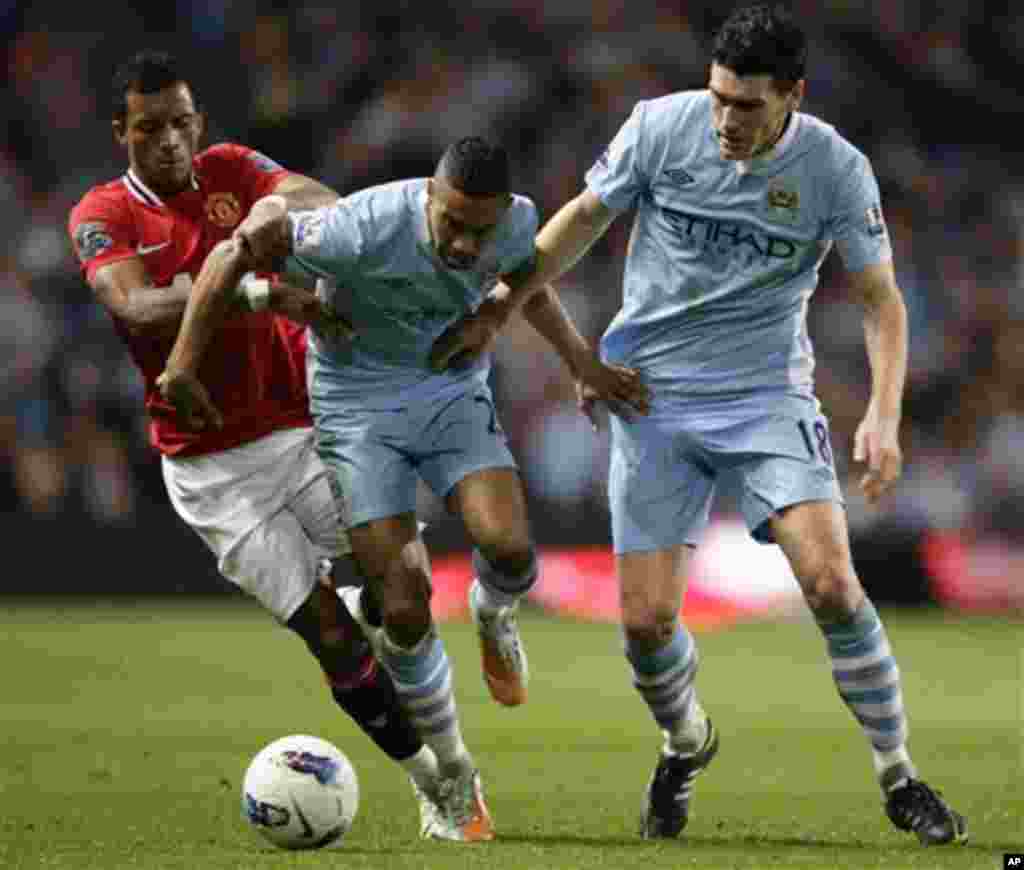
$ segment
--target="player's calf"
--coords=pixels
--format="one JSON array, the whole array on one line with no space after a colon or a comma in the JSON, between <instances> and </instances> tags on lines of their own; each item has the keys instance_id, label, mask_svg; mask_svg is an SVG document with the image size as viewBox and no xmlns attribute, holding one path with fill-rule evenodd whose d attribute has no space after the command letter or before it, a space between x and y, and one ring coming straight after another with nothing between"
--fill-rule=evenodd
<instances>
[{"instance_id":1,"label":"player's calf","mask_svg":"<svg viewBox=\"0 0 1024 870\"><path fill-rule=\"evenodd\" d=\"M430 604L432 589L429 560L421 541L417 540L405 545L397 555L387 561L386 566L376 575L367 580L374 592L385 634L398 647L411 649L426 637L433 625Z\"/></svg>"}]
</instances>

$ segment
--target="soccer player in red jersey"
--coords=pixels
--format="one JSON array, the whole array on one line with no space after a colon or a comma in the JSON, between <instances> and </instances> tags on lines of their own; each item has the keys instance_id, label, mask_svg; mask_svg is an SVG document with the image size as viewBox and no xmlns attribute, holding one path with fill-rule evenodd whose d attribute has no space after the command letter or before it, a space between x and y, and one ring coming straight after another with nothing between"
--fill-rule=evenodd
<instances>
[{"instance_id":1,"label":"soccer player in red jersey","mask_svg":"<svg viewBox=\"0 0 1024 870\"><path fill-rule=\"evenodd\" d=\"M324 565L350 552L327 476L314 449L305 378L305 326L328 330L340 326L320 305L314 290L251 276L241 283L233 315L218 335L217 351L206 356L202 377L223 415L223 426L196 431L181 424L154 384L174 341L192 284L209 252L228 237L259 198L278 194L291 208L311 208L336 201L338 194L312 179L288 171L258 152L236 144L220 144L198 151L205 121L188 80L171 55L144 51L126 62L114 76L113 133L128 155L128 169L120 178L90 190L70 212L69 232L86 280L108 312L144 378L150 442L160 452L165 483L174 508L215 553L221 574L254 597L282 623L302 637L323 670L335 700L379 747L408 771L420 803L422 836L449 839L457 836L432 799L437 780L437 761L400 712L389 675L377 666L369 640L327 584Z\"/></svg>"}]
</instances>

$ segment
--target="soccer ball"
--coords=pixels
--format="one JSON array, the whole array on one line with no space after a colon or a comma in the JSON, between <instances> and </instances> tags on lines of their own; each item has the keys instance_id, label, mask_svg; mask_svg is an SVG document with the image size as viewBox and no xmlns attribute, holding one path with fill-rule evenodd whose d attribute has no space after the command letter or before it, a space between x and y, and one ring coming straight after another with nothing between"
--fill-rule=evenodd
<instances>
[{"instance_id":1,"label":"soccer ball","mask_svg":"<svg viewBox=\"0 0 1024 870\"><path fill-rule=\"evenodd\" d=\"M268 840L283 849L318 849L341 839L350 828L358 808L359 790L356 773L347 757L335 746L326 740L306 735L292 735L276 740L263 748L252 760L244 776L242 792L242 807L245 817Z\"/></svg>"}]
</instances>

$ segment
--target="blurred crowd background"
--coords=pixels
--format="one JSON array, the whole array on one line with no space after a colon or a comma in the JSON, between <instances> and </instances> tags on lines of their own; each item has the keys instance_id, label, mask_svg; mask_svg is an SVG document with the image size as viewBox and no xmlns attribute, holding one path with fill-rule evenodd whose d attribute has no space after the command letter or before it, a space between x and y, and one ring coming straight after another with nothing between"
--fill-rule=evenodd
<instances>
[{"instance_id":1,"label":"blurred crowd background","mask_svg":"<svg viewBox=\"0 0 1024 870\"><path fill-rule=\"evenodd\" d=\"M580 189L584 174L639 99L705 85L711 35L732 4L658 0L351 0L345 3L184 0L135 7L38 1L0 4L6 85L0 98L6 133L0 153L0 233L6 242L0 264L0 484L5 544L34 569L4 580L5 589L199 588L211 582L213 563L168 507L156 458L145 443L139 379L103 311L78 273L65 230L67 213L84 191L123 172L125 159L111 138L109 82L115 65L141 47L169 48L186 60L208 121L207 143L237 140L345 192L377 182L430 173L444 145L461 134L482 133L502 139L513 154L516 190L535 199L545 219ZM868 509L857 496L850 447L869 389L859 307L849 298L835 254L827 262L809 317L818 355L817 381L847 489L856 558L874 595L908 599L928 596L919 545L929 533L951 531L1007 549L1021 543L1024 475L1024 183L1016 129L1024 104L1024 6L1010 2L895 0L795 0L793 7L812 36L806 110L832 123L870 157L880 181L900 282L910 310L912 339L903 439L906 463L903 479L881 509ZM607 444L575 410L571 385L558 361L529 327L519 322L500 342L495 379L500 413L528 486L535 532L541 545L606 543L609 539L605 492ZM621 268L630 221L624 218L558 288L585 333L596 338L619 306ZM425 495L423 506L435 550L461 547L459 528Z\"/></svg>"}]
</instances>

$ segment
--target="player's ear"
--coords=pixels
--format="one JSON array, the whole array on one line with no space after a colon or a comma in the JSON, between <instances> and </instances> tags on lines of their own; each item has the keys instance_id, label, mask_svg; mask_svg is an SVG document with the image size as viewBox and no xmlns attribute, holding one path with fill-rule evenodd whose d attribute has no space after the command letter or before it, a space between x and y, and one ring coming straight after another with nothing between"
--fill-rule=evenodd
<instances>
[{"instance_id":1,"label":"player's ear","mask_svg":"<svg viewBox=\"0 0 1024 870\"><path fill-rule=\"evenodd\" d=\"M801 79L796 82L790 94L790 102L789 111L796 111L799 107L805 94L806 83L806 79Z\"/></svg>"},{"instance_id":2,"label":"player's ear","mask_svg":"<svg viewBox=\"0 0 1024 870\"><path fill-rule=\"evenodd\" d=\"M113 135L117 144L124 146L127 144L126 139L127 136L125 120L121 118L114 118L111 123Z\"/></svg>"}]
</instances>

